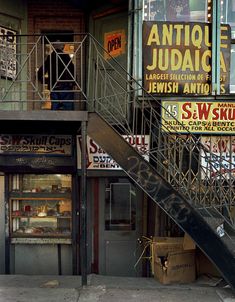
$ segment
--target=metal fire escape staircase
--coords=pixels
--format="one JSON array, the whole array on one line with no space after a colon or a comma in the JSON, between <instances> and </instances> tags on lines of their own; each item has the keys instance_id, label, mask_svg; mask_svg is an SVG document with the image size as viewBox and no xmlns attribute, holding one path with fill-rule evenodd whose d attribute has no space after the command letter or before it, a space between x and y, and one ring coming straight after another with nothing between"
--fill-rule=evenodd
<instances>
[{"instance_id":1,"label":"metal fire escape staircase","mask_svg":"<svg viewBox=\"0 0 235 302\"><path fill-rule=\"evenodd\" d=\"M55 45L45 36L19 36L9 39L2 39L2 46L0 50L1 66L0 113L0 119L14 125L14 130L23 131L19 126L21 122L29 122L24 129L41 133L43 125L47 126L46 133L49 122L53 131L57 129L55 124L59 123L68 132L73 129L77 131L79 123L72 123L79 120L83 121L87 120L87 112L82 110L87 108L89 112L88 117L88 133L123 169L130 178L190 236L216 266L229 284L235 289L235 231L234 227L235 215L235 167L232 158L234 151L231 146L230 155L231 161L226 161L223 157L223 152L211 153L210 140L206 146L201 142L201 137L185 130L184 135L166 126L166 122L162 118L162 112L166 113L170 120L178 122L172 114L163 108L159 99L149 95L137 81L129 75L117 61L109 56L98 42L89 34L73 34L73 42L68 42L72 49L71 59L74 63L76 72L73 76L76 86L73 91L75 96L75 111L54 111L42 110L49 91L45 89L46 81L40 84L36 73L37 69L44 61L47 54L44 50L48 45L50 50L55 50ZM136 147L127 142L134 141L137 135L142 138L142 146ZM148 138L150 144L146 147L145 143ZM13 128L3 128L3 132ZM67 70L66 64L63 71Z\"/></svg>"},{"instance_id":2,"label":"metal fire escape staircase","mask_svg":"<svg viewBox=\"0 0 235 302\"><path fill-rule=\"evenodd\" d=\"M90 53L93 59L90 63L89 81L88 86L90 111L88 121L88 135L94 139L123 169L126 173L146 194L174 220L181 229L190 235L197 245L215 265L229 284L235 289L235 235L233 210L234 212L235 192L234 164L223 159L222 153L212 153L211 148L201 143L200 136L192 134L185 129L184 134L178 133L163 123L161 112L164 111L172 121L178 122L172 114L162 107L160 101L147 93L140 84L136 81L119 65L117 61L106 54L104 59L104 49L92 40L91 51ZM130 145L127 141L134 141L137 135L150 140L150 145L147 151L143 138L143 148L137 148Z\"/></svg>"}]
</instances>

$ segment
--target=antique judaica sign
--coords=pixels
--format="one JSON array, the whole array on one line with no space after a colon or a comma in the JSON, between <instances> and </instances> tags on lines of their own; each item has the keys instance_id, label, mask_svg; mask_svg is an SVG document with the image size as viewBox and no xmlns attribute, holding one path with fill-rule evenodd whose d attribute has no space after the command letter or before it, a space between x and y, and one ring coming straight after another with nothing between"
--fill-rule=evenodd
<instances>
[{"instance_id":1,"label":"antique judaica sign","mask_svg":"<svg viewBox=\"0 0 235 302\"><path fill-rule=\"evenodd\" d=\"M227 101L163 101L162 104L163 107L161 115L162 121L162 128L166 131L184 133L188 131L192 133L208 133L235 134L235 104L232 100L231 102Z\"/></svg>"},{"instance_id":2,"label":"antique judaica sign","mask_svg":"<svg viewBox=\"0 0 235 302\"><path fill-rule=\"evenodd\" d=\"M164 95L174 94L179 95L206 95L211 94L211 63L212 55L211 48L212 44L211 37L211 24L205 23L192 23L164 22L146 21L143 25L143 85L147 92L151 94ZM220 88L221 94L229 94L230 72L230 26L225 24L221 24L220 64Z\"/></svg>"}]
</instances>

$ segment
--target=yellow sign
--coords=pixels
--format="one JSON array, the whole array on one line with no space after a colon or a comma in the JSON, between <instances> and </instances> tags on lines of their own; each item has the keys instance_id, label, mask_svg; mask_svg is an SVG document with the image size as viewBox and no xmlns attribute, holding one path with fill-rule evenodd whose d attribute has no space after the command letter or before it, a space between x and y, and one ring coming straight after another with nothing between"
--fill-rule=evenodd
<instances>
[{"instance_id":1,"label":"yellow sign","mask_svg":"<svg viewBox=\"0 0 235 302\"><path fill-rule=\"evenodd\" d=\"M125 31L123 30L118 30L120 31L115 31L107 33L105 33L104 38L104 47L106 51L104 55L106 60L112 58L109 56L116 57L125 53L125 48L126 42Z\"/></svg>"},{"instance_id":2,"label":"yellow sign","mask_svg":"<svg viewBox=\"0 0 235 302\"><path fill-rule=\"evenodd\" d=\"M212 55L211 48L212 44L211 37L211 24L205 23L191 23L165 22L145 21L143 27L143 73L144 87L148 93L166 95L172 94L189 95L206 95L211 94L211 65ZM220 65L220 86L221 94L229 93L230 69L230 29L229 25L221 24Z\"/></svg>"},{"instance_id":3,"label":"yellow sign","mask_svg":"<svg viewBox=\"0 0 235 302\"><path fill-rule=\"evenodd\" d=\"M184 133L187 133L187 131L194 133L220 133L235 134L235 102L215 101L163 101L162 104L163 108L161 118L162 116L162 126L165 131Z\"/></svg>"}]
</instances>

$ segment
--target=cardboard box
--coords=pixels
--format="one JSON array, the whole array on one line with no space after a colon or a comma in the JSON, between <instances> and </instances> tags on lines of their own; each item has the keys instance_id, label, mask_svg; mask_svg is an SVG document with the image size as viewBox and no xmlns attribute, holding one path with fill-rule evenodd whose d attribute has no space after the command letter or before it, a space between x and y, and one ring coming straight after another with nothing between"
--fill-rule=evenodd
<instances>
[{"instance_id":1,"label":"cardboard box","mask_svg":"<svg viewBox=\"0 0 235 302\"><path fill-rule=\"evenodd\" d=\"M183 250L184 242L184 237L153 237L153 245L154 277L159 281L164 284L177 283L188 283L194 281L196 277L195 258L195 249L187 250ZM185 244L185 247L188 248L192 245L192 241L189 241L190 244Z\"/></svg>"},{"instance_id":2,"label":"cardboard box","mask_svg":"<svg viewBox=\"0 0 235 302\"><path fill-rule=\"evenodd\" d=\"M192 282L196 279L195 260L195 251L194 250L190 251L169 252L167 258L161 257L156 258L154 264L154 277L163 284L180 283L187 283Z\"/></svg>"},{"instance_id":3,"label":"cardboard box","mask_svg":"<svg viewBox=\"0 0 235 302\"><path fill-rule=\"evenodd\" d=\"M186 250L192 250L196 249L196 245L195 243L190 236L186 233L184 234L183 245L183 249Z\"/></svg>"},{"instance_id":4,"label":"cardboard box","mask_svg":"<svg viewBox=\"0 0 235 302\"><path fill-rule=\"evenodd\" d=\"M153 242L154 258L160 257L167 256L169 252L174 251L179 251L183 250L183 242L184 238L182 237L153 237Z\"/></svg>"}]
</instances>

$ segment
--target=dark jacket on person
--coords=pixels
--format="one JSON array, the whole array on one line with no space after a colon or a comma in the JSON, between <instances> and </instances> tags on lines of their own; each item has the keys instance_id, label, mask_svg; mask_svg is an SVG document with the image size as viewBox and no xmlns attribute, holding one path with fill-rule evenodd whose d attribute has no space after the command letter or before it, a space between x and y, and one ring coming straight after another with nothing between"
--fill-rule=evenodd
<instances>
[{"instance_id":1,"label":"dark jacket on person","mask_svg":"<svg viewBox=\"0 0 235 302\"><path fill-rule=\"evenodd\" d=\"M71 60L70 56L66 53L62 53L61 49L57 49L51 53L46 59L43 65L39 68L38 73L38 78L41 83L49 84L48 85L48 89L54 89L58 87L59 89L61 83L68 83L72 90L72 88L75 84L74 65ZM48 74L48 78L44 80L43 80L46 73Z\"/></svg>"}]
</instances>

